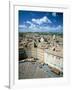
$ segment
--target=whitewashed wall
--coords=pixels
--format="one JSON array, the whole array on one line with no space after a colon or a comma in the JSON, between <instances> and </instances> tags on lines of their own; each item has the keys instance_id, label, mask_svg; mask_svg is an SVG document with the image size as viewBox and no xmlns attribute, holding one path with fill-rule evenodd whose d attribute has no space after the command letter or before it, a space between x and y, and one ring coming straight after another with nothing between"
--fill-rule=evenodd
<instances>
[{"instance_id":1,"label":"whitewashed wall","mask_svg":"<svg viewBox=\"0 0 72 90\"><path fill-rule=\"evenodd\" d=\"M51 66L56 68L60 70L61 71L63 71L63 58L52 54L47 52L47 50L45 50L44 53L44 62L50 65Z\"/></svg>"},{"instance_id":2,"label":"whitewashed wall","mask_svg":"<svg viewBox=\"0 0 72 90\"><path fill-rule=\"evenodd\" d=\"M60 70L61 71L63 71L63 58L52 54L48 52L48 50L47 49L37 48L28 48L30 49L25 49L26 53L26 55L29 57L38 58L39 60L39 62L48 64L49 65Z\"/></svg>"}]
</instances>

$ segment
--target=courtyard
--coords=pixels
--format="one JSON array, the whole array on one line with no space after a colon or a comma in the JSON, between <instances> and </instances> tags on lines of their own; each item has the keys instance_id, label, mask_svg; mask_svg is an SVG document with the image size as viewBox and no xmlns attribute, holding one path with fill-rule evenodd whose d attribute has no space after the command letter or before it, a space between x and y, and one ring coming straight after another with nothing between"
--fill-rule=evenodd
<instances>
[{"instance_id":1,"label":"courtyard","mask_svg":"<svg viewBox=\"0 0 72 90\"><path fill-rule=\"evenodd\" d=\"M60 72L61 73L55 73L53 70L53 68L49 67L48 64L42 64L37 61L39 60L31 61L26 61L22 60L20 61L19 62L19 79L26 79L39 78L56 78L54 77L58 78L56 77L61 77L64 75ZM58 72L58 71L57 70L57 72Z\"/></svg>"}]
</instances>

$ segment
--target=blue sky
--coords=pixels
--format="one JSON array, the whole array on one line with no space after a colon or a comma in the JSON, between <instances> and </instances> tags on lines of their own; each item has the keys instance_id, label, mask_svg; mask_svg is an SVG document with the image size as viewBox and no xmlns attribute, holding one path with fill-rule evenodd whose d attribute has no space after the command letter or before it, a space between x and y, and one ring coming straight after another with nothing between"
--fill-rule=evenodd
<instances>
[{"instance_id":1,"label":"blue sky","mask_svg":"<svg viewBox=\"0 0 72 90\"><path fill-rule=\"evenodd\" d=\"M19 27L19 32L62 32L63 30L63 13L57 12L47 12L33 11L27 11L19 10L19 15L18 13L19 17L18 16L19 20L19 22L18 29Z\"/></svg>"}]
</instances>

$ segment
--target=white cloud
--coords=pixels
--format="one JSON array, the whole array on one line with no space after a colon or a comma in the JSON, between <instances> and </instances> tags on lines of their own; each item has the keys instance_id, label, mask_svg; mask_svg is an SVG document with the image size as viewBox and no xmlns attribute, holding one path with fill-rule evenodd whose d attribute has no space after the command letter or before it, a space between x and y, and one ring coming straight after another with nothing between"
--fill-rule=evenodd
<instances>
[{"instance_id":1,"label":"white cloud","mask_svg":"<svg viewBox=\"0 0 72 90\"><path fill-rule=\"evenodd\" d=\"M35 28L37 26L35 24L31 23L32 24L28 27L31 29L31 28Z\"/></svg>"},{"instance_id":2,"label":"white cloud","mask_svg":"<svg viewBox=\"0 0 72 90\"><path fill-rule=\"evenodd\" d=\"M30 25L28 28L26 25L19 25L20 30L27 32L27 31L32 32L38 32L36 31L41 32L46 32L50 31L59 32L63 30L63 27L60 25L56 26L58 27L53 27L46 25L48 26L40 26L30 22L29 21Z\"/></svg>"},{"instance_id":3,"label":"white cloud","mask_svg":"<svg viewBox=\"0 0 72 90\"><path fill-rule=\"evenodd\" d=\"M31 25L33 23L29 21L25 22Z\"/></svg>"},{"instance_id":4,"label":"white cloud","mask_svg":"<svg viewBox=\"0 0 72 90\"><path fill-rule=\"evenodd\" d=\"M45 15L43 18L37 19L33 19L30 21L23 22L25 23L23 25L19 25L19 29L26 32L28 31L31 32L37 32L38 31L39 32L44 31L42 32L55 31L62 31L63 27L60 25L55 26L57 27L49 26L48 24L45 26L40 24L47 23L52 23ZM29 25L30 26L27 25L28 23Z\"/></svg>"},{"instance_id":5,"label":"white cloud","mask_svg":"<svg viewBox=\"0 0 72 90\"><path fill-rule=\"evenodd\" d=\"M36 19L32 19L32 23L33 22L40 25L44 23L52 23L50 19L47 18L47 16L42 17L44 18Z\"/></svg>"},{"instance_id":6,"label":"white cloud","mask_svg":"<svg viewBox=\"0 0 72 90\"><path fill-rule=\"evenodd\" d=\"M23 25L19 25L19 28L27 28L27 27L24 23Z\"/></svg>"},{"instance_id":7,"label":"white cloud","mask_svg":"<svg viewBox=\"0 0 72 90\"><path fill-rule=\"evenodd\" d=\"M62 26L60 25L59 25L55 28L58 30L62 30Z\"/></svg>"},{"instance_id":8,"label":"white cloud","mask_svg":"<svg viewBox=\"0 0 72 90\"><path fill-rule=\"evenodd\" d=\"M56 12L54 12L53 11L52 16L56 17Z\"/></svg>"},{"instance_id":9,"label":"white cloud","mask_svg":"<svg viewBox=\"0 0 72 90\"><path fill-rule=\"evenodd\" d=\"M47 32L47 31L51 31L58 32L62 31L63 27L60 25L59 25L55 27L47 26L40 27L40 30Z\"/></svg>"}]
</instances>

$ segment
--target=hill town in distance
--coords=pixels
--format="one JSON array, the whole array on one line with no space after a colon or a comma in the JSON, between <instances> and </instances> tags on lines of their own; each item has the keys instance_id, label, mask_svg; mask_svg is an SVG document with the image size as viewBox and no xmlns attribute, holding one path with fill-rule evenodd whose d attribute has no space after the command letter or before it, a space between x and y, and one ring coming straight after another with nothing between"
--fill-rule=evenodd
<instances>
[{"instance_id":1,"label":"hill town in distance","mask_svg":"<svg viewBox=\"0 0 72 90\"><path fill-rule=\"evenodd\" d=\"M19 28L18 26L19 30L19 51L18 49L19 53L19 79L25 79L42 78L54 78L59 77L57 78L63 77L63 13L57 12L48 12L32 11L26 11L20 10L19 13Z\"/></svg>"}]
</instances>

